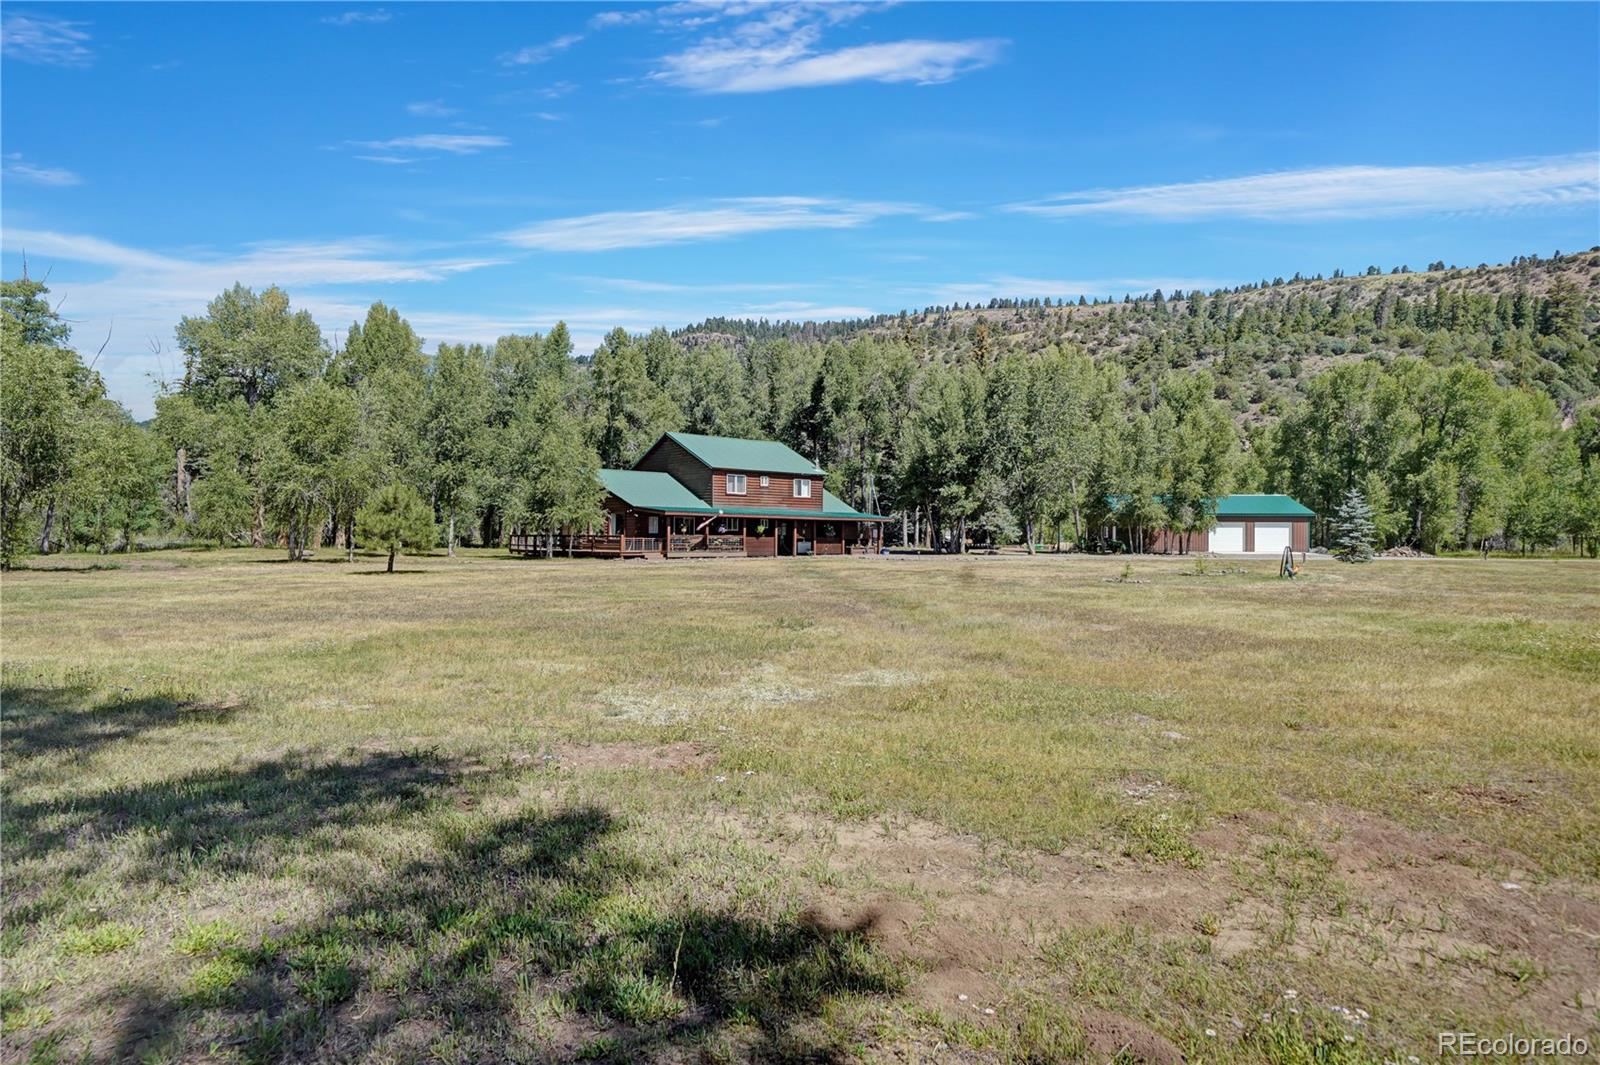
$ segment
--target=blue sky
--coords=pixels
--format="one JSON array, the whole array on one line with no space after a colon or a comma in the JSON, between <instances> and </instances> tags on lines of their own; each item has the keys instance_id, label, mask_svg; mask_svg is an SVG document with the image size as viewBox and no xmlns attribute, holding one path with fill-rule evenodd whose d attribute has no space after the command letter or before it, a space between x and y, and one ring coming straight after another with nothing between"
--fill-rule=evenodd
<instances>
[{"instance_id":1,"label":"blue sky","mask_svg":"<svg viewBox=\"0 0 1600 1065\"><path fill-rule=\"evenodd\" d=\"M429 341L484 340L568 320L583 351L611 327L677 326L713 314L779 318L851 316L995 295L1076 296L1225 285L1278 275L1444 261L1466 265L1600 244L1600 5L698 4L639 5L34 4L15 0L3 12L3 270L46 274L87 353L111 335L97 366L136 416L150 413L154 377L180 371L171 328L231 282L285 287L333 336L377 298L398 306Z\"/></svg>"}]
</instances>

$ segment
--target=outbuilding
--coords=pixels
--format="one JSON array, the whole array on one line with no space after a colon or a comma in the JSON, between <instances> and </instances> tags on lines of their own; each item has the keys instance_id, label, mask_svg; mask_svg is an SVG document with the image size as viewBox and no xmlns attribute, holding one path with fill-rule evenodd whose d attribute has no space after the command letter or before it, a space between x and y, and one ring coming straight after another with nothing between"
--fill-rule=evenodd
<instances>
[{"instance_id":1,"label":"outbuilding","mask_svg":"<svg viewBox=\"0 0 1600 1065\"><path fill-rule=\"evenodd\" d=\"M1221 554L1280 554L1286 547L1301 554L1309 549L1310 524L1313 512L1287 495L1275 494L1235 494L1218 499L1215 525L1209 532L1206 550Z\"/></svg>"},{"instance_id":2,"label":"outbuilding","mask_svg":"<svg viewBox=\"0 0 1600 1065\"><path fill-rule=\"evenodd\" d=\"M1310 524L1315 513L1289 496L1280 494L1234 494L1217 498L1214 523L1211 529L1201 532L1184 532L1169 530L1150 530L1144 541L1146 550L1155 553L1206 552L1237 555L1278 555L1287 547L1299 554L1309 550Z\"/></svg>"}]
</instances>

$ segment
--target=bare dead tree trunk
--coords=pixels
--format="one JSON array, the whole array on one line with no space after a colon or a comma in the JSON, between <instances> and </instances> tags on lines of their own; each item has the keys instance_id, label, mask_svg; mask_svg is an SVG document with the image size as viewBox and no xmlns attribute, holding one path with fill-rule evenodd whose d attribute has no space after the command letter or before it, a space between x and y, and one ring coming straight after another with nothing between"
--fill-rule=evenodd
<instances>
[{"instance_id":1,"label":"bare dead tree trunk","mask_svg":"<svg viewBox=\"0 0 1600 1065\"><path fill-rule=\"evenodd\" d=\"M447 544L447 557L454 557L455 553L456 525L456 520L455 515L452 511L448 521Z\"/></svg>"}]
</instances>

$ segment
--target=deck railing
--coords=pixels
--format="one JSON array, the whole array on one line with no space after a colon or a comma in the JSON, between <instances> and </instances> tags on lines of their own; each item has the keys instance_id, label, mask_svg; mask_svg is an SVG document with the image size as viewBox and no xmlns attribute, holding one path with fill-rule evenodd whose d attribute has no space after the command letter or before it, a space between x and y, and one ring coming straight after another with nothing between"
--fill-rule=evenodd
<instances>
[{"instance_id":1,"label":"deck railing","mask_svg":"<svg viewBox=\"0 0 1600 1065\"><path fill-rule=\"evenodd\" d=\"M628 537L594 534L556 534L554 538L554 553L602 554L621 555L659 554L662 547L660 539L655 537ZM518 554L542 554L546 549L548 538L546 534L516 534L508 536L508 550Z\"/></svg>"},{"instance_id":2,"label":"deck railing","mask_svg":"<svg viewBox=\"0 0 1600 1065\"><path fill-rule=\"evenodd\" d=\"M705 553L743 553L745 549L745 541L743 535L721 534L672 534L670 540L672 554Z\"/></svg>"}]
</instances>

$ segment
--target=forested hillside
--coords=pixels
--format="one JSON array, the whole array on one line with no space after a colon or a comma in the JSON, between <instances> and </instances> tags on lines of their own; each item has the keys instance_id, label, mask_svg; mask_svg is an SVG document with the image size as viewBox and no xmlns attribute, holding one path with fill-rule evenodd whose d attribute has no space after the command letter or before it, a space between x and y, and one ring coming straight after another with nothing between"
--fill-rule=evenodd
<instances>
[{"instance_id":1,"label":"forested hillside","mask_svg":"<svg viewBox=\"0 0 1600 1065\"><path fill-rule=\"evenodd\" d=\"M828 469L828 487L852 505L896 516L890 539L926 544L1074 542L1107 525L1204 529L1214 520L1210 501L1230 491L1287 491L1319 513L1313 536L1326 543L1328 518L1352 489L1372 505L1380 541L1431 550L1484 546L1594 550L1600 543L1600 412L1594 404L1600 349L1600 251L1498 266L1279 280L1212 293L1183 292L1101 303L1003 300L839 323L782 324L711 321L678 333L612 331L591 357L575 358L565 325L484 345L439 344L431 354L398 310L376 303L336 349L283 290L233 287L177 326L185 373L162 391L152 427L135 425L78 355L36 280L3 283L3 545L6 564L26 550L128 547L142 534L285 546L293 558L324 545L351 546L363 506L396 485L432 504L443 544L500 542L509 530L584 525L599 517L598 466L628 466L666 429L781 439Z\"/></svg>"},{"instance_id":2,"label":"forested hillside","mask_svg":"<svg viewBox=\"0 0 1600 1065\"><path fill-rule=\"evenodd\" d=\"M768 323L711 318L673 333L684 345L726 344L738 347L762 340L825 341L867 336L901 340L925 358L984 358L1053 345L1075 345L1099 358L1115 360L1135 384L1179 367L1211 369L1219 391L1242 420L1260 421L1282 414L1286 402L1320 371L1339 362L1417 354L1435 363L1465 359L1492 373L1499 383L1543 390L1570 412L1600 394L1592 320L1585 326L1585 308L1600 300L1600 248L1579 254L1519 257L1508 264L1465 269L1436 262L1423 269L1368 267L1364 274L1278 278L1225 290L1132 294L1116 301L993 298L986 303L936 306L854 321Z\"/></svg>"}]
</instances>

